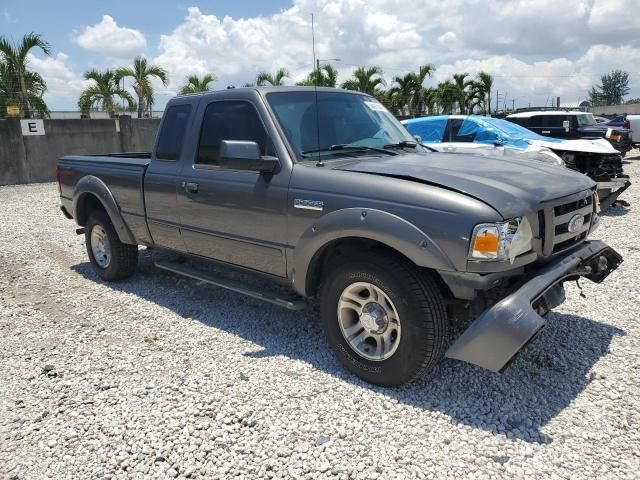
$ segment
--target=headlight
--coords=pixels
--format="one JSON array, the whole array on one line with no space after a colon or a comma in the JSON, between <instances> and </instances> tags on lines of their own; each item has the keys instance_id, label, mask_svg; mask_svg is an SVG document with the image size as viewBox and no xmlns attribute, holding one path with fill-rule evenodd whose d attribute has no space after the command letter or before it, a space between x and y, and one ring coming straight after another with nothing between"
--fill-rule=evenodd
<instances>
[{"instance_id":1,"label":"headlight","mask_svg":"<svg viewBox=\"0 0 640 480\"><path fill-rule=\"evenodd\" d=\"M508 260L513 263L516 257L531 250L532 248L533 233L529 222L526 217L521 217L506 222L487 224L479 224L474 228L469 251L469 259L488 261L504 261Z\"/></svg>"},{"instance_id":2,"label":"headlight","mask_svg":"<svg viewBox=\"0 0 640 480\"><path fill-rule=\"evenodd\" d=\"M543 146L536 154L536 158L544 162L564 167L565 163L563 159L552 151L552 150Z\"/></svg>"}]
</instances>

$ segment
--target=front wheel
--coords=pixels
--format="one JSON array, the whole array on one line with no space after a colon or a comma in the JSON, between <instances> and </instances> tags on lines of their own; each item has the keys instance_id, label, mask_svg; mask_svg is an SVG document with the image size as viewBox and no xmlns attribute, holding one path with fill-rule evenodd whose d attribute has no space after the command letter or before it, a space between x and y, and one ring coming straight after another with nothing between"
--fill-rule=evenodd
<instances>
[{"instance_id":1,"label":"front wheel","mask_svg":"<svg viewBox=\"0 0 640 480\"><path fill-rule=\"evenodd\" d=\"M109 281L121 280L130 277L136 269L138 260L138 246L126 244L121 242L110 219L104 211L96 210L90 214L85 227L85 242L89 258L94 271L103 279Z\"/></svg>"},{"instance_id":2,"label":"front wheel","mask_svg":"<svg viewBox=\"0 0 640 480\"><path fill-rule=\"evenodd\" d=\"M345 367L361 378L371 383L386 386L397 386L411 381L433 366L442 358L448 340L446 310L444 300L433 278L402 259L389 258L380 254L372 254L330 266L321 288L321 319L329 344Z\"/></svg>"}]
</instances>

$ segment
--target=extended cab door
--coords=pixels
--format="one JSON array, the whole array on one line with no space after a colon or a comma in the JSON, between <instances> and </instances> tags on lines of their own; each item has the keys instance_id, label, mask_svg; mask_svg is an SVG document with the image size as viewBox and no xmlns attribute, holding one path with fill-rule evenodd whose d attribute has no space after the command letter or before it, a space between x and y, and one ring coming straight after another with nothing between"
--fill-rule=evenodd
<instances>
[{"instance_id":1,"label":"extended cab door","mask_svg":"<svg viewBox=\"0 0 640 480\"><path fill-rule=\"evenodd\" d=\"M181 251L186 250L179 233L180 219L177 206L177 191L180 180L179 176L181 167L180 159L183 155L184 138L193 116L194 107L189 103L174 103L165 111L156 142L156 147L144 178L144 195L147 224L152 238L155 245Z\"/></svg>"},{"instance_id":2,"label":"extended cab door","mask_svg":"<svg viewBox=\"0 0 640 480\"><path fill-rule=\"evenodd\" d=\"M287 192L291 171L290 165L283 160L274 174L235 170L220 164L220 145L222 140L237 140L257 142L263 155L279 156L274 146L271 121L258 98L250 99L233 98L223 94L218 97L209 97L199 105L198 118L202 119L192 161L183 166L178 196L182 236L189 253L280 276L286 276L285 244L286 240L286 212Z\"/></svg>"}]
</instances>

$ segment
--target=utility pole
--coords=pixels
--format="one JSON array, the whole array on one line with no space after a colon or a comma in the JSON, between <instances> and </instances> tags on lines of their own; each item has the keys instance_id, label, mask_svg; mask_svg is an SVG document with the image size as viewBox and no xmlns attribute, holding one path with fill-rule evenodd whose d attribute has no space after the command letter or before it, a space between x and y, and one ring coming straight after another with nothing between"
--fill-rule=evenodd
<instances>
[{"instance_id":1,"label":"utility pole","mask_svg":"<svg viewBox=\"0 0 640 480\"><path fill-rule=\"evenodd\" d=\"M499 107L499 103L500 95L498 89L496 89L496 104L495 113L498 113Z\"/></svg>"},{"instance_id":2,"label":"utility pole","mask_svg":"<svg viewBox=\"0 0 640 480\"><path fill-rule=\"evenodd\" d=\"M512 101L512 112L515 112L515 98L513 98Z\"/></svg>"}]
</instances>

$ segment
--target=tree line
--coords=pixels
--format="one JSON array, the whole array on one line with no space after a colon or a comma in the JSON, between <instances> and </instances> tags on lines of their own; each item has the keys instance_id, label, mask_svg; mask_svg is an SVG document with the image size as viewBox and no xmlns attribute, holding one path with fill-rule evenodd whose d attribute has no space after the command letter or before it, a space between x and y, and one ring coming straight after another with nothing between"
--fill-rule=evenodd
<instances>
[{"instance_id":1,"label":"tree line","mask_svg":"<svg viewBox=\"0 0 640 480\"><path fill-rule=\"evenodd\" d=\"M491 75L482 71L474 76L464 73L457 73L433 86L424 86L436 71L433 64L420 65L416 71L393 77L389 83L385 78L383 69L378 66L360 66L353 71L352 76L339 84L337 71L330 63L313 68L297 85L339 88L366 93L375 97L397 116L411 116L458 112L463 114L474 113L491 114L491 95L493 80ZM76 105L85 116L97 110L106 112L113 116L120 111L136 111L139 118L151 114L155 99L153 84L154 79L167 86L169 79L168 72L160 66L152 64L142 56L137 56L131 66L102 70L92 69L82 74L89 84L81 93ZM19 42L13 43L0 35L0 119L12 108L12 114L26 118L49 116L49 110L43 98L48 86L40 74L28 68L28 55L34 49L50 56L51 47L40 34L27 33ZM629 91L629 73L617 70L601 76L601 85L593 86L588 94L592 105L620 104ZM290 72L283 67L273 72L260 71L253 81L242 86L281 86L292 81ZM179 90L180 95L210 91L217 77L210 73L202 76L189 75ZM134 95L124 87L124 80L130 80ZM640 99L630 99L627 103L640 103Z\"/></svg>"},{"instance_id":2,"label":"tree line","mask_svg":"<svg viewBox=\"0 0 640 480\"><path fill-rule=\"evenodd\" d=\"M459 112L463 114L477 112L475 113L491 114L491 92L493 85L493 77L484 71L473 77L467 73L458 73L432 87L425 86L425 82L434 75L435 67L430 64L421 65L417 71L394 77L390 83L385 80L383 68L376 66L361 66L355 69L350 78L339 84L337 71L331 64L324 64L311 71L304 80L296 84L302 86L317 86L338 88L361 92L374 96L393 113L400 116L416 116L428 114ZM291 75L286 69L280 68L275 73L263 72L258 74L255 82L243 86L282 86Z\"/></svg>"},{"instance_id":3,"label":"tree line","mask_svg":"<svg viewBox=\"0 0 640 480\"><path fill-rule=\"evenodd\" d=\"M420 66L417 71L394 77L388 85L380 66L363 66L356 68L351 77L339 84L337 70L329 63L313 69L298 85L340 88L366 93L376 97L395 114L411 116L433 113L451 113L456 110L462 113L480 112L491 114L491 93L493 78L483 71L473 78L468 73L459 73L433 87L425 87L426 80L432 77L436 67L430 64ZM100 70L92 69L84 72L83 77L90 83L80 94L77 104L81 112L86 116L97 110L106 112L113 116L120 111L136 111L139 118L151 113L155 100L153 84L154 78L167 87L169 78L168 72L160 66L149 63L146 58L139 56L134 59L131 66ZM30 33L14 44L0 35L0 116L4 116L9 106L17 107L19 116L26 118L49 116L49 110L43 98L47 89L45 81L40 74L28 68L28 54L36 48L46 55L50 55L51 47L40 34ZM189 75L179 90L179 94L187 94L209 91L217 78L212 72L203 76ZM252 83L244 86L284 85L292 77L286 69L281 68L274 72L260 72ZM125 88L123 80L130 80L134 94Z\"/></svg>"}]
</instances>

